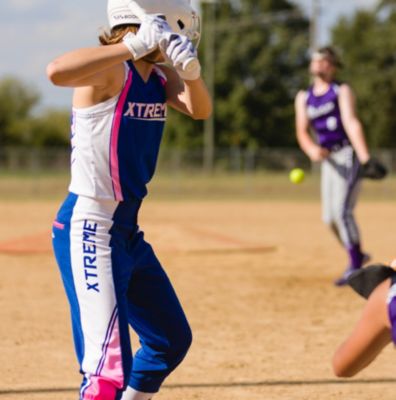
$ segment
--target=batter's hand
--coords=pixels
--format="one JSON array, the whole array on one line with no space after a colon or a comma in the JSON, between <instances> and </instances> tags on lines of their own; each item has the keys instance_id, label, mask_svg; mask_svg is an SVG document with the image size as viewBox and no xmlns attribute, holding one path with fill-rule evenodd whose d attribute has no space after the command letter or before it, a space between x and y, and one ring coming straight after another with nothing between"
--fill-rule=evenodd
<instances>
[{"instance_id":1,"label":"batter's hand","mask_svg":"<svg viewBox=\"0 0 396 400\"><path fill-rule=\"evenodd\" d=\"M191 41L186 36L175 33L166 33L160 41L160 48L166 60L174 66L181 79L186 80L195 80L200 77L201 67L197 57L197 53L195 48ZM189 68L184 68L188 62ZM196 62L191 62L192 59Z\"/></svg>"},{"instance_id":2,"label":"batter's hand","mask_svg":"<svg viewBox=\"0 0 396 400\"><path fill-rule=\"evenodd\" d=\"M368 161L360 166L360 175L362 178L366 178L375 180L379 180L384 178L386 176L388 172L386 167L378 160L372 157L371 157Z\"/></svg>"},{"instance_id":3,"label":"batter's hand","mask_svg":"<svg viewBox=\"0 0 396 400\"><path fill-rule=\"evenodd\" d=\"M321 146L313 145L309 150L307 154L311 161L317 162L325 160L329 156L330 152L325 148L319 147Z\"/></svg>"},{"instance_id":4,"label":"batter's hand","mask_svg":"<svg viewBox=\"0 0 396 400\"><path fill-rule=\"evenodd\" d=\"M159 16L147 15L143 20L136 34L130 32L125 35L123 39L124 44L132 54L134 60L137 60L145 56L158 48L160 39L163 37L164 30L170 29L166 21Z\"/></svg>"}]
</instances>

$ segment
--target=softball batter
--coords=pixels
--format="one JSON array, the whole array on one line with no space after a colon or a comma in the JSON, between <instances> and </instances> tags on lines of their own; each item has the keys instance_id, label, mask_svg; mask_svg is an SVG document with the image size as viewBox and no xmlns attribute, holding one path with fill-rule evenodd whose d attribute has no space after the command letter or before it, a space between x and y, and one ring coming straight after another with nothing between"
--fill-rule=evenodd
<instances>
[{"instance_id":1,"label":"softball batter","mask_svg":"<svg viewBox=\"0 0 396 400\"><path fill-rule=\"evenodd\" d=\"M74 50L52 61L47 68L48 77L55 85L74 87L71 144L71 179L69 194L60 209L53 225L53 240L54 250L70 305L75 347L83 379L80 391L80 400L148 400L158 391L164 379L183 359L191 343L191 331L181 306L169 280L138 226L138 213L142 200L147 193L146 185L153 177L168 105L196 119L205 119L211 114L211 101L201 76L199 62L186 71L184 67L186 61L197 57L193 41L200 37L198 17L187 0L139 0L139 4L152 15L140 20L132 13L127 0L108 0L108 10L110 32L100 35L101 47ZM130 324L140 338L141 347L132 358L128 328ZM165 59L173 68L157 65Z\"/></svg>"},{"instance_id":2,"label":"softball batter","mask_svg":"<svg viewBox=\"0 0 396 400\"><path fill-rule=\"evenodd\" d=\"M349 274L353 271L360 268L369 256L362 251L359 230L354 215L354 209L358 195L362 176L375 179L381 179L386 173L384 167L376 160L370 157L362 126L356 114L354 94L350 86L344 83L340 83L335 80L337 69L342 64L332 47L325 47L320 49L313 54L310 66L310 72L313 77L313 85L306 91L301 91L297 94L295 103L296 117L296 132L298 143L302 149L313 162L321 162L321 181L322 215L323 220L332 230L347 252L349 260L348 266L342 276L335 281L335 285L344 285ZM313 140L310 134L310 128L315 132L317 141Z\"/></svg>"}]
</instances>

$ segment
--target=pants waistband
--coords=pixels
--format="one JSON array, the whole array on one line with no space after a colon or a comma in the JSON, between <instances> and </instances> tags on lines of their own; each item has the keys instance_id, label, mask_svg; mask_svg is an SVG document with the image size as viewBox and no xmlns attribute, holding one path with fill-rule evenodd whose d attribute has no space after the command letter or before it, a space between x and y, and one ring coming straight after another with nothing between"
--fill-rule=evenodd
<instances>
[{"instance_id":1,"label":"pants waistband","mask_svg":"<svg viewBox=\"0 0 396 400\"><path fill-rule=\"evenodd\" d=\"M344 140L340 142L335 143L331 145L325 147L331 152L336 152L347 146L351 145L350 144L349 140L345 140L347 139Z\"/></svg>"}]
</instances>

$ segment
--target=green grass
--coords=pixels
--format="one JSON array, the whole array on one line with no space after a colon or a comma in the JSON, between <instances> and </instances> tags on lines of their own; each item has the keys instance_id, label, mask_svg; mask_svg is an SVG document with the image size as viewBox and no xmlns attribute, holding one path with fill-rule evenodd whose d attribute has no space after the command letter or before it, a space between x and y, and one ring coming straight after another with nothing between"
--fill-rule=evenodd
<instances>
[{"instance_id":1,"label":"green grass","mask_svg":"<svg viewBox=\"0 0 396 400\"><path fill-rule=\"evenodd\" d=\"M263 172L252 174L234 174L216 173L212 175L179 172L174 174L157 174L149 186L150 200L162 199L183 200L263 200L278 201L282 200L301 201L315 201L319 199L320 180L318 175L307 175L305 181L300 184L292 184L288 179L288 172L278 173ZM69 179L69 173L30 173L26 172L13 174L7 173L0 174L0 200L27 201L35 199L46 200L60 200L66 195ZM381 182L364 181L361 199L369 201L396 201L396 176L392 176Z\"/></svg>"}]
</instances>

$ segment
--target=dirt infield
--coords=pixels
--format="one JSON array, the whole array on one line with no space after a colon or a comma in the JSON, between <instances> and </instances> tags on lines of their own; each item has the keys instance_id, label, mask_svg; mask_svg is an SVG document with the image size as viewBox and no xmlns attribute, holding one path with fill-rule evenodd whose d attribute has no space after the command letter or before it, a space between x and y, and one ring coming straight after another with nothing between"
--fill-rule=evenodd
<instances>
[{"instance_id":1,"label":"dirt infield","mask_svg":"<svg viewBox=\"0 0 396 400\"><path fill-rule=\"evenodd\" d=\"M342 270L346 262L343 252L320 221L320 210L317 202L201 201L176 202L164 201L147 201L142 209L140 223L172 280L183 304L194 333L194 343L185 361L167 381L161 393L154 398L161 400L265 400L317 400L344 399L353 400L394 400L396 388L396 354L390 346L373 365L354 379L345 381L334 378L330 366L331 355L336 346L345 336L358 316L363 302L347 288L335 288L331 283ZM68 308L58 272L51 253L49 228L59 204L45 200L38 202L0 202L1 219L0 232L0 308L1 312L0 337L0 399L75 400L80 379L72 345ZM361 202L357 212L367 250L372 253L374 261L386 261L396 255L395 237L396 205L389 202Z\"/></svg>"}]
</instances>

